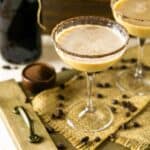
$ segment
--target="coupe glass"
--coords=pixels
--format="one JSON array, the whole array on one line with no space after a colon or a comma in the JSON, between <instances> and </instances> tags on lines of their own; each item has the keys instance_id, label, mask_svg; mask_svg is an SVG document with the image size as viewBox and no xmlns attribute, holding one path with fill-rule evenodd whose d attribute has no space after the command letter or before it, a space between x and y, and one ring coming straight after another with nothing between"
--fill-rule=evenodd
<instances>
[{"instance_id":1,"label":"coupe glass","mask_svg":"<svg viewBox=\"0 0 150 150\"><path fill-rule=\"evenodd\" d=\"M128 35L126 31L123 27L111 20L104 18L93 16L81 16L79 17L71 18L61 22L53 29L52 33L52 37L54 44L55 47L58 54L65 63L69 65L75 69L85 72L87 80L87 101L85 101L83 96L83 101L80 101L80 103L75 103L71 109L68 113L66 118L68 125L79 130L90 131L98 131L103 130L112 124L113 120L113 115L109 107L105 105L101 101L95 100L93 94L92 95L93 89L92 90L93 84L94 72L99 71L100 71L109 67L113 64L119 60L124 53L126 49L126 46L128 42ZM107 50L104 54L101 54L93 55L91 50L91 53L84 51L84 54L79 54L78 51L69 51L68 49L64 49L64 47L57 41L58 37L61 33L67 29L78 26L80 26L81 25L86 25L101 26L119 34L119 39L120 37L124 41L122 45L116 49L113 50L113 52L109 52L108 54ZM102 38L102 36L101 36L97 38Z\"/></svg>"},{"instance_id":2,"label":"coupe glass","mask_svg":"<svg viewBox=\"0 0 150 150\"><path fill-rule=\"evenodd\" d=\"M148 9L150 6L149 0L137 0L131 1L133 0L129 1L132 2L132 6L130 4L130 9L126 7L120 11L117 11L116 7L120 5L123 2L127 2L127 0L111 0L111 5L114 17L118 23L119 23L126 28L129 34L137 38L137 40L139 44L139 48L137 49L138 55L137 65L135 69L124 71L119 73L118 76L117 84L120 89L124 91L129 91L133 94L143 95L148 94L149 94L150 88L150 71L147 69L144 70L143 67L142 63L143 61L143 55L144 46L146 39L150 37L150 18L146 17L147 14L148 17L149 13L149 12L146 14L144 16L144 11L148 11L150 9ZM131 12L133 12L129 14L125 13L125 11Z\"/></svg>"}]
</instances>

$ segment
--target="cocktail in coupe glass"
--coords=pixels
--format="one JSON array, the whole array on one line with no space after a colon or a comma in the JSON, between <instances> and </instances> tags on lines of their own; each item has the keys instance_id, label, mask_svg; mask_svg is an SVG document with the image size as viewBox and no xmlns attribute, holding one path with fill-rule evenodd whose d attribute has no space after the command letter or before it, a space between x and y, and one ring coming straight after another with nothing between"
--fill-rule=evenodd
<instances>
[{"instance_id":1,"label":"cocktail in coupe glass","mask_svg":"<svg viewBox=\"0 0 150 150\"><path fill-rule=\"evenodd\" d=\"M114 17L118 23L119 23L125 27L130 35L137 37L139 44L138 53L138 57L137 66L134 71L130 71L132 70L121 72L119 75L118 81L118 85L121 89L126 91L130 91L134 94L144 95L150 92L150 71L146 70L143 70L142 64L143 58L143 51L145 40L150 37L150 0L111 0L112 12L113 10Z\"/></svg>"},{"instance_id":2,"label":"cocktail in coupe glass","mask_svg":"<svg viewBox=\"0 0 150 150\"><path fill-rule=\"evenodd\" d=\"M87 131L98 131L103 130L109 126L110 126L113 120L113 115L109 108L101 103L100 101L96 101L93 103L92 91L93 81L93 76L94 72L103 70L109 67L120 59L125 52L125 48L128 42L128 35L124 28L118 24L111 20L99 17L93 16L80 16L63 21L54 28L52 32L52 37L56 50L58 54L65 63L78 70L82 71L86 73L87 81L87 105L85 100L84 100L77 104L74 104L74 107L68 112L67 119L67 123L73 128L79 129Z\"/></svg>"}]
</instances>

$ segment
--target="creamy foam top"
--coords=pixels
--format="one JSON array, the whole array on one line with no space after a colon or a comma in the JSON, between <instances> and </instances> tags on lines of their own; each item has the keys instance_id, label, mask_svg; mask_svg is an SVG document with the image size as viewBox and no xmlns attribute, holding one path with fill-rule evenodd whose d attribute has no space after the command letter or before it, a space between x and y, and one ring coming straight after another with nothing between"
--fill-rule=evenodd
<instances>
[{"instance_id":1,"label":"creamy foam top","mask_svg":"<svg viewBox=\"0 0 150 150\"><path fill-rule=\"evenodd\" d=\"M121 0L117 2L114 7L115 11L121 14L122 15L124 15L128 17L137 19L141 20L145 20L146 21L131 20L133 19L128 20L129 22L134 23L138 25L141 25L150 26L150 0Z\"/></svg>"},{"instance_id":2,"label":"creamy foam top","mask_svg":"<svg viewBox=\"0 0 150 150\"><path fill-rule=\"evenodd\" d=\"M116 31L107 27L102 26L98 25L90 25L86 24L88 25L79 25L68 28L64 30L60 33L57 35L56 40L61 47L66 50L70 52L71 52L82 55L101 55L113 52L114 51L121 47L125 44L125 40L119 32L120 31Z\"/></svg>"}]
</instances>

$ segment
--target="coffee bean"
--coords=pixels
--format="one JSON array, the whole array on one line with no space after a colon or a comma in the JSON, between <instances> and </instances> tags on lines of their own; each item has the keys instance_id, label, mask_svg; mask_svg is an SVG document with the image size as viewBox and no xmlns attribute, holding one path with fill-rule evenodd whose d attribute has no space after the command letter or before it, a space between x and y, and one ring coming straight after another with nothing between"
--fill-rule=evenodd
<instances>
[{"instance_id":1,"label":"coffee bean","mask_svg":"<svg viewBox=\"0 0 150 150\"><path fill-rule=\"evenodd\" d=\"M122 101L121 104L124 108L128 108L129 104L127 101Z\"/></svg>"},{"instance_id":2,"label":"coffee bean","mask_svg":"<svg viewBox=\"0 0 150 150\"><path fill-rule=\"evenodd\" d=\"M121 62L124 63L136 63L137 61L137 59L136 58L133 58L129 59L122 59Z\"/></svg>"},{"instance_id":3,"label":"coffee bean","mask_svg":"<svg viewBox=\"0 0 150 150\"><path fill-rule=\"evenodd\" d=\"M130 112L134 112L137 111L137 107L132 104L131 102L127 101L122 101L121 104L124 108L127 108Z\"/></svg>"},{"instance_id":4,"label":"coffee bean","mask_svg":"<svg viewBox=\"0 0 150 150\"><path fill-rule=\"evenodd\" d=\"M64 117L60 115L53 113L51 119L63 119Z\"/></svg>"},{"instance_id":5,"label":"coffee bean","mask_svg":"<svg viewBox=\"0 0 150 150\"><path fill-rule=\"evenodd\" d=\"M136 63L137 61L137 59L135 58L131 58L130 61L132 63Z\"/></svg>"},{"instance_id":6,"label":"coffee bean","mask_svg":"<svg viewBox=\"0 0 150 150\"><path fill-rule=\"evenodd\" d=\"M65 97L63 95L59 94L57 96L58 100L65 100Z\"/></svg>"},{"instance_id":7,"label":"coffee bean","mask_svg":"<svg viewBox=\"0 0 150 150\"><path fill-rule=\"evenodd\" d=\"M123 58L122 57L121 62L124 63L128 62L128 60Z\"/></svg>"},{"instance_id":8,"label":"coffee bean","mask_svg":"<svg viewBox=\"0 0 150 150\"><path fill-rule=\"evenodd\" d=\"M61 89L65 89L65 85L64 84L60 84L59 86Z\"/></svg>"},{"instance_id":9,"label":"coffee bean","mask_svg":"<svg viewBox=\"0 0 150 150\"><path fill-rule=\"evenodd\" d=\"M51 118L54 119L63 119L65 115L65 114L62 109L56 109L56 111L52 114Z\"/></svg>"},{"instance_id":10,"label":"coffee bean","mask_svg":"<svg viewBox=\"0 0 150 150\"><path fill-rule=\"evenodd\" d=\"M108 88L112 87L110 83L105 83L103 86L106 88Z\"/></svg>"},{"instance_id":11,"label":"coffee bean","mask_svg":"<svg viewBox=\"0 0 150 150\"><path fill-rule=\"evenodd\" d=\"M138 128L142 126L137 122L133 122L133 127Z\"/></svg>"},{"instance_id":12,"label":"coffee bean","mask_svg":"<svg viewBox=\"0 0 150 150\"><path fill-rule=\"evenodd\" d=\"M125 130L129 128L126 123L125 123L121 125L120 128L121 129Z\"/></svg>"},{"instance_id":13,"label":"coffee bean","mask_svg":"<svg viewBox=\"0 0 150 150\"><path fill-rule=\"evenodd\" d=\"M148 70L150 70L150 66L143 65L144 70L150 71Z\"/></svg>"},{"instance_id":14,"label":"coffee bean","mask_svg":"<svg viewBox=\"0 0 150 150\"><path fill-rule=\"evenodd\" d=\"M58 150L66 150L66 146L62 143L59 143L57 146Z\"/></svg>"},{"instance_id":15,"label":"coffee bean","mask_svg":"<svg viewBox=\"0 0 150 150\"><path fill-rule=\"evenodd\" d=\"M96 142L102 141L101 140L101 138L99 137L97 137L93 140Z\"/></svg>"},{"instance_id":16,"label":"coffee bean","mask_svg":"<svg viewBox=\"0 0 150 150\"><path fill-rule=\"evenodd\" d=\"M59 103L58 106L59 107L64 107L64 104L63 103Z\"/></svg>"},{"instance_id":17,"label":"coffee bean","mask_svg":"<svg viewBox=\"0 0 150 150\"><path fill-rule=\"evenodd\" d=\"M51 119L57 119L56 115L53 113L52 112Z\"/></svg>"},{"instance_id":18,"label":"coffee bean","mask_svg":"<svg viewBox=\"0 0 150 150\"><path fill-rule=\"evenodd\" d=\"M84 76L83 75L79 75L77 78L77 80L83 80L84 78Z\"/></svg>"},{"instance_id":19,"label":"coffee bean","mask_svg":"<svg viewBox=\"0 0 150 150\"><path fill-rule=\"evenodd\" d=\"M58 109L58 111L59 115L64 116L65 115L63 110L62 109Z\"/></svg>"},{"instance_id":20,"label":"coffee bean","mask_svg":"<svg viewBox=\"0 0 150 150\"><path fill-rule=\"evenodd\" d=\"M124 70L128 68L126 65L123 65L119 67L119 69Z\"/></svg>"},{"instance_id":21,"label":"coffee bean","mask_svg":"<svg viewBox=\"0 0 150 150\"><path fill-rule=\"evenodd\" d=\"M110 108L112 112L112 113L116 113L117 111L117 109L115 107L111 106Z\"/></svg>"},{"instance_id":22,"label":"coffee bean","mask_svg":"<svg viewBox=\"0 0 150 150\"><path fill-rule=\"evenodd\" d=\"M114 70L114 66L113 68L112 66L107 69L109 70Z\"/></svg>"},{"instance_id":23,"label":"coffee bean","mask_svg":"<svg viewBox=\"0 0 150 150\"><path fill-rule=\"evenodd\" d=\"M111 86L111 84L106 82L107 83L101 84L103 83L98 83L97 82L96 87L101 88L110 88Z\"/></svg>"},{"instance_id":24,"label":"coffee bean","mask_svg":"<svg viewBox=\"0 0 150 150\"><path fill-rule=\"evenodd\" d=\"M87 76L92 76L94 74L90 72L86 73L89 75Z\"/></svg>"},{"instance_id":25,"label":"coffee bean","mask_svg":"<svg viewBox=\"0 0 150 150\"><path fill-rule=\"evenodd\" d=\"M103 71L98 71L96 72L95 73L95 74L99 74Z\"/></svg>"},{"instance_id":26,"label":"coffee bean","mask_svg":"<svg viewBox=\"0 0 150 150\"><path fill-rule=\"evenodd\" d=\"M131 113L130 112L126 112L125 115L126 117L130 117L131 115Z\"/></svg>"},{"instance_id":27,"label":"coffee bean","mask_svg":"<svg viewBox=\"0 0 150 150\"><path fill-rule=\"evenodd\" d=\"M7 65L2 66L3 69L11 70L11 66Z\"/></svg>"},{"instance_id":28,"label":"coffee bean","mask_svg":"<svg viewBox=\"0 0 150 150\"><path fill-rule=\"evenodd\" d=\"M62 71L66 71L70 69L66 67L62 67L61 70Z\"/></svg>"},{"instance_id":29,"label":"coffee bean","mask_svg":"<svg viewBox=\"0 0 150 150\"><path fill-rule=\"evenodd\" d=\"M123 93L122 98L126 99L130 98L128 95L124 94Z\"/></svg>"},{"instance_id":30,"label":"coffee bean","mask_svg":"<svg viewBox=\"0 0 150 150\"><path fill-rule=\"evenodd\" d=\"M95 96L98 98L104 98L104 95L100 93L99 93Z\"/></svg>"},{"instance_id":31,"label":"coffee bean","mask_svg":"<svg viewBox=\"0 0 150 150\"><path fill-rule=\"evenodd\" d=\"M86 136L84 137L79 141L82 143L87 144L89 142L89 138L90 137Z\"/></svg>"},{"instance_id":32,"label":"coffee bean","mask_svg":"<svg viewBox=\"0 0 150 150\"><path fill-rule=\"evenodd\" d=\"M104 86L102 83L98 83L97 82L96 87L101 88L105 87Z\"/></svg>"},{"instance_id":33,"label":"coffee bean","mask_svg":"<svg viewBox=\"0 0 150 150\"><path fill-rule=\"evenodd\" d=\"M130 105L128 108L129 111L133 112L137 111L137 107L133 105Z\"/></svg>"},{"instance_id":34,"label":"coffee bean","mask_svg":"<svg viewBox=\"0 0 150 150\"><path fill-rule=\"evenodd\" d=\"M113 99L112 102L112 104L116 105L120 103L119 102L117 99Z\"/></svg>"}]
</instances>

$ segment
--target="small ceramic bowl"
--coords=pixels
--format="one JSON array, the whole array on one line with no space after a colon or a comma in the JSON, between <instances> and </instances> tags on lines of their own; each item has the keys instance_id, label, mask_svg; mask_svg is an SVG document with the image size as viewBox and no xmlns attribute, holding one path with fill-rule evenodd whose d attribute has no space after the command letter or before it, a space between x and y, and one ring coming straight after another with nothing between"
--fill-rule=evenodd
<instances>
[{"instance_id":1,"label":"small ceramic bowl","mask_svg":"<svg viewBox=\"0 0 150 150\"><path fill-rule=\"evenodd\" d=\"M22 82L24 87L33 93L37 93L46 89L53 87L55 85L56 77L56 73L54 67L48 65L44 63L38 62L39 63L34 63L27 65L24 69L22 73L22 78L23 76Z\"/></svg>"}]
</instances>

